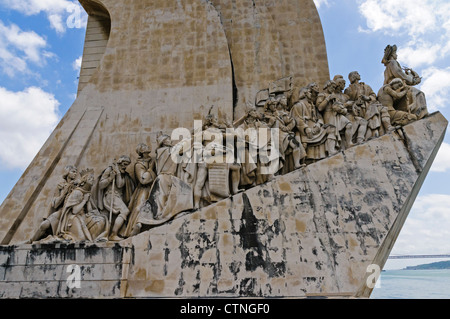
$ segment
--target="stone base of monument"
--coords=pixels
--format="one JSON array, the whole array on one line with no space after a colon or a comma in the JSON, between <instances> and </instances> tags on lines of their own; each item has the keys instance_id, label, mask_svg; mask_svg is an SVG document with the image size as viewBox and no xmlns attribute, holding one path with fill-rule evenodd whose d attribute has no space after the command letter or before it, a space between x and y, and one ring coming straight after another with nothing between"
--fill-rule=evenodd
<instances>
[{"instance_id":1,"label":"stone base of monument","mask_svg":"<svg viewBox=\"0 0 450 319\"><path fill-rule=\"evenodd\" d=\"M257 297L369 297L374 286L373 277L382 269L443 140L448 122L439 112L380 137L341 152L334 156L283 176L200 210L183 214L163 226L157 227L116 244L28 245L4 246L0 248L0 298L126 298Z\"/></svg>"}]
</instances>

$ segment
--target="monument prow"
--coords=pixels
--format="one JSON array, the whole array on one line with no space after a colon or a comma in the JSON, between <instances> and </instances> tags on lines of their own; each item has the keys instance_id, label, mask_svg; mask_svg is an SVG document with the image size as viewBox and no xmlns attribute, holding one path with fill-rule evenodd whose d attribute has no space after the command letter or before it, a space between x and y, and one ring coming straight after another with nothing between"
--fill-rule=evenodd
<instances>
[{"instance_id":1,"label":"monument prow","mask_svg":"<svg viewBox=\"0 0 450 319\"><path fill-rule=\"evenodd\" d=\"M313 0L282 0L263 2L215 0L157 1L79 0L89 15L78 97L0 207L0 298L130 298L241 297L369 297L374 286L374 273L382 269L445 136L448 123L439 111L429 115L424 93L414 87L422 81L415 71L404 72L397 60L397 46L388 45L384 51L385 81L376 95L356 71L349 73L349 87L341 74L330 79L323 32Z\"/></svg>"},{"instance_id":2,"label":"monument prow","mask_svg":"<svg viewBox=\"0 0 450 319\"><path fill-rule=\"evenodd\" d=\"M372 276L375 265L382 269L384 265L444 137L448 122L439 112L385 135L288 174L202 209L180 215L168 223L117 243L43 244L4 246L0 248L0 258L4 276L0 283L3 298L57 297L86 298L142 298L163 297L178 298L205 297L369 297L374 285ZM81 289L67 289L67 267L71 264L83 265Z\"/></svg>"}]
</instances>

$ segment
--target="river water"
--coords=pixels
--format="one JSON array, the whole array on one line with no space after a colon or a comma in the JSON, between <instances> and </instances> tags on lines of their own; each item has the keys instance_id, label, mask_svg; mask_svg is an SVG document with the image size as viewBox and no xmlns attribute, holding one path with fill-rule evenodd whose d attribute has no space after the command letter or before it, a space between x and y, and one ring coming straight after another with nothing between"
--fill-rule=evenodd
<instances>
[{"instance_id":1,"label":"river water","mask_svg":"<svg viewBox=\"0 0 450 319\"><path fill-rule=\"evenodd\" d=\"M444 270L389 270L383 271L371 296L371 299L450 299L450 269L446 269Z\"/></svg>"}]
</instances>

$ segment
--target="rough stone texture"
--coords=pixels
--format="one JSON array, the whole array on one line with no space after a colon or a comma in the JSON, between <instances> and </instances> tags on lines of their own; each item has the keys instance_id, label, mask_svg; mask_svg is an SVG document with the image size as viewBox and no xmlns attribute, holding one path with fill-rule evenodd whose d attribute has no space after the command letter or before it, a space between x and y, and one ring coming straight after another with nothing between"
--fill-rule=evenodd
<instances>
[{"instance_id":1,"label":"rough stone texture","mask_svg":"<svg viewBox=\"0 0 450 319\"><path fill-rule=\"evenodd\" d=\"M128 278L127 297L162 296L197 297L233 297L237 296L268 297L354 296L368 297L371 291L366 285L367 267L373 263L383 267L444 137L448 122L438 113L426 119L409 125L397 133L386 135L294 172L226 200L128 240L137 250Z\"/></svg>"},{"instance_id":2,"label":"rough stone texture","mask_svg":"<svg viewBox=\"0 0 450 319\"><path fill-rule=\"evenodd\" d=\"M319 14L313 1L297 0L262 0L275 22L276 29L280 40L280 51L282 58L281 62L284 75L293 75L293 99L296 101L298 90L313 81L320 85L324 84L330 77L325 39Z\"/></svg>"},{"instance_id":3,"label":"rough stone texture","mask_svg":"<svg viewBox=\"0 0 450 319\"><path fill-rule=\"evenodd\" d=\"M227 41L217 11L209 2L198 0L177 1L173 0L150 1L142 0L122 1L105 0L101 1L81 1L88 9L94 5L94 12L107 11L111 18L111 30L107 47L98 67L79 94L76 100L0 208L0 244L19 243L27 239L48 213L49 203L66 165L76 165L81 168L92 167L97 175L116 158L124 154L136 159L135 149L138 143L144 142L155 145L156 135L159 129L171 134L173 129L180 127L192 128L194 119L200 119L207 114L211 105L216 105L215 112L231 121L233 112L232 71Z\"/></svg>"},{"instance_id":4,"label":"rough stone texture","mask_svg":"<svg viewBox=\"0 0 450 319\"><path fill-rule=\"evenodd\" d=\"M81 245L3 246L0 250L0 296L11 298L24 297L140 298L151 297L368 297L372 290L366 286L367 266L374 264L383 267L440 146L444 137L448 122L439 112L427 118L411 124L396 132L383 136L291 173L193 213L186 213L165 225L155 228L115 245ZM83 264L83 289L71 291L67 289L67 275L63 270L69 264Z\"/></svg>"},{"instance_id":5,"label":"rough stone texture","mask_svg":"<svg viewBox=\"0 0 450 319\"><path fill-rule=\"evenodd\" d=\"M95 15L89 15L86 29L85 42L80 73L78 88L78 95L89 82L91 77L96 71L105 52L110 34L111 22L109 14L104 13L102 16L100 12Z\"/></svg>"},{"instance_id":6,"label":"rough stone texture","mask_svg":"<svg viewBox=\"0 0 450 319\"><path fill-rule=\"evenodd\" d=\"M213 104L220 118L237 119L255 92L280 77L293 74L295 89L311 81L322 83L329 77L322 31L317 11L312 0L227 1L223 0L153 0L80 0L91 16L86 38L85 57L91 57L83 61L83 79L77 99L4 202L0 208L0 243L4 245L0 250L0 296L4 298L47 297L113 298L120 297L208 297L264 296L279 297L338 296L368 297L371 291L366 285L367 266L374 263L383 266L396 239L443 139L448 122L439 113L307 167L193 213L187 213L167 224L126 240L118 245L19 245L31 236L48 212L49 203L66 165L95 169L96 176L115 158L123 154L136 158L135 147L140 141L155 145L155 137L159 129L169 133L176 127L192 128L194 119L201 119ZM82 264L84 289L73 291L67 288L65 268L72 263ZM111 27L106 47L104 34L100 44L90 37L100 22Z\"/></svg>"},{"instance_id":7,"label":"rough stone texture","mask_svg":"<svg viewBox=\"0 0 450 319\"><path fill-rule=\"evenodd\" d=\"M123 1L113 0L79 0L89 15L79 87L78 97L3 203L0 208L0 244L13 244L25 241L48 213L49 203L66 165L76 165L81 168L94 168L96 176L116 158L124 154L136 159L135 146L142 142L155 145L157 131L171 133L174 128L184 127L192 130L194 120L203 118L214 104L214 112L222 119L226 118L231 122L239 118L248 103L254 103L255 93L283 75L293 75L295 88L314 80L320 83L328 79L328 65L322 27L313 0L282 0L259 2L252 1L160 0L156 1L138 0Z\"/></svg>"},{"instance_id":8,"label":"rough stone texture","mask_svg":"<svg viewBox=\"0 0 450 319\"><path fill-rule=\"evenodd\" d=\"M120 288L126 286L123 282L123 274L127 273L129 264L132 259L133 252L131 247L117 244L99 246L93 245L64 245L29 245L0 247L0 298L96 298L100 297L107 298L117 298L124 294ZM69 276L74 272L68 267L72 265L79 265L81 273L81 288L69 288L68 283Z\"/></svg>"},{"instance_id":9,"label":"rough stone texture","mask_svg":"<svg viewBox=\"0 0 450 319\"><path fill-rule=\"evenodd\" d=\"M225 0L211 0L215 7L219 11L230 49L234 71L234 83L236 87L235 106L234 112L236 120L244 115L245 108L254 105L256 95L258 91L269 87L270 82L284 77L293 76L294 95L302 87L315 80L320 85L330 79L325 42L319 15L313 1L297 0L272 0L260 1L238 0L233 1Z\"/></svg>"}]
</instances>

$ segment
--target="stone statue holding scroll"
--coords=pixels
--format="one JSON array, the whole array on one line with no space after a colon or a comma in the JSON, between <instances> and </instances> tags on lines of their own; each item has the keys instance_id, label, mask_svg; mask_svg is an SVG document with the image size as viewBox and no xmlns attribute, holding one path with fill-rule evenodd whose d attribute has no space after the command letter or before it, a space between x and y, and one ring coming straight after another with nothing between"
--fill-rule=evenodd
<instances>
[{"instance_id":1,"label":"stone statue holding scroll","mask_svg":"<svg viewBox=\"0 0 450 319\"><path fill-rule=\"evenodd\" d=\"M421 79L417 72L416 72L410 68L402 67L397 60L397 46L386 45L382 62L386 67L384 75L384 85L390 84L392 80L397 78L402 80L407 90L407 94L396 102L395 109L416 115L419 120L428 115L427 105L424 93L416 88L414 87L421 83Z\"/></svg>"},{"instance_id":2,"label":"stone statue holding scroll","mask_svg":"<svg viewBox=\"0 0 450 319\"><path fill-rule=\"evenodd\" d=\"M316 107L313 101L312 89L308 86L300 90L299 97L299 101L291 108L291 114L295 120L302 144L306 151L305 164L309 164L306 162L315 162L335 153L336 153L336 144L335 127L329 124L325 124L322 115Z\"/></svg>"},{"instance_id":3,"label":"stone statue holding scroll","mask_svg":"<svg viewBox=\"0 0 450 319\"><path fill-rule=\"evenodd\" d=\"M324 123L335 128L336 148L340 149L342 145L341 134L345 135L345 146L348 147L353 145L352 139L353 129L352 123L350 121L346 116L348 112L343 102L345 102L335 93L337 85L333 80L328 80L324 86L324 92L319 94L316 102L317 108L322 114L323 116ZM332 154L336 152L336 150L330 150Z\"/></svg>"}]
</instances>

